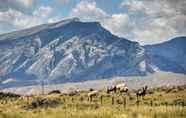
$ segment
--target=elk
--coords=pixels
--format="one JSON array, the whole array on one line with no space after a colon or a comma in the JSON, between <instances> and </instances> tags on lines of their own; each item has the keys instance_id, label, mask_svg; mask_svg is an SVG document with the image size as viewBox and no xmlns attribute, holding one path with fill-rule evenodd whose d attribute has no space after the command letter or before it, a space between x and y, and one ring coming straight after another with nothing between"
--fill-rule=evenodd
<instances>
[{"instance_id":1,"label":"elk","mask_svg":"<svg viewBox=\"0 0 186 118\"><path fill-rule=\"evenodd\" d=\"M128 93L128 89L129 90L127 86L120 88L120 92L123 93L121 92Z\"/></svg>"},{"instance_id":2,"label":"elk","mask_svg":"<svg viewBox=\"0 0 186 118\"><path fill-rule=\"evenodd\" d=\"M98 91L94 90L92 92L91 90L88 94L88 101L90 101L91 102L93 97L97 95L98 93Z\"/></svg>"},{"instance_id":3,"label":"elk","mask_svg":"<svg viewBox=\"0 0 186 118\"><path fill-rule=\"evenodd\" d=\"M120 84L116 85L116 89L120 91L120 93L124 93L122 92L127 93L128 92L128 88L125 83Z\"/></svg>"},{"instance_id":4,"label":"elk","mask_svg":"<svg viewBox=\"0 0 186 118\"><path fill-rule=\"evenodd\" d=\"M114 91L115 94L118 90L120 93L127 93L129 89L128 88L125 83L121 83L123 84L114 85L109 88L107 88L107 93L109 93L113 91Z\"/></svg>"},{"instance_id":5,"label":"elk","mask_svg":"<svg viewBox=\"0 0 186 118\"><path fill-rule=\"evenodd\" d=\"M139 96L140 96L144 97L146 94L146 93L148 86L147 86L143 87L143 88L138 90L136 93L137 98L137 100Z\"/></svg>"},{"instance_id":6,"label":"elk","mask_svg":"<svg viewBox=\"0 0 186 118\"><path fill-rule=\"evenodd\" d=\"M108 92L106 93L109 93L113 91L114 91L115 94L117 90L117 89L115 85L114 85L110 87L108 87L106 91Z\"/></svg>"}]
</instances>

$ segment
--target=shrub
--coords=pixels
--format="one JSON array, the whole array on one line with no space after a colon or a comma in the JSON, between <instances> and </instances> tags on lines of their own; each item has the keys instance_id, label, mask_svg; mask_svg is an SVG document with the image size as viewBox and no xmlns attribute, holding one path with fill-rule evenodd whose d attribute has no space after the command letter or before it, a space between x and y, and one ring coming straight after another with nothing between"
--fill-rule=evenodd
<instances>
[{"instance_id":1,"label":"shrub","mask_svg":"<svg viewBox=\"0 0 186 118\"><path fill-rule=\"evenodd\" d=\"M15 98L22 97L20 95L12 93L6 93L0 92L0 99L3 99L8 97L9 98Z\"/></svg>"},{"instance_id":2,"label":"shrub","mask_svg":"<svg viewBox=\"0 0 186 118\"><path fill-rule=\"evenodd\" d=\"M61 94L60 90L54 90L50 92L49 91L48 95L55 94Z\"/></svg>"},{"instance_id":3,"label":"shrub","mask_svg":"<svg viewBox=\"0 0 186 118\"><path fill-rule=\"evenodd\" d=\"M27 106L25 107L28 109L34 109L44 107L56 107L59 103L60 105L60 100L58 99L51 100L44 98L39 98L37 99L32 101L31 104L30 104Z\"/></svg>"}]
</instances>

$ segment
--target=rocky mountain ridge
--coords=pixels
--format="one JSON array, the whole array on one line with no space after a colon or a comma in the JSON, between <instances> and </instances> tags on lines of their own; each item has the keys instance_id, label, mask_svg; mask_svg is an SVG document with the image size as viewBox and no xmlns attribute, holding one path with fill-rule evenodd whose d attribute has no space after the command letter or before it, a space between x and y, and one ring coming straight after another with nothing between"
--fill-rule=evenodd
<instances>
[{"instance_id":1,"label":"rocky mountain ridge","mask_svg":"<svg viewBox=\"0 0 186 118\"><path fill-rule=\"evenodd\" d=\"M35 81L46 80L52 83L79 82L88 80L92 80L115 77L116 76L143 76L160 70L171 71L173 70L169 69L164 69L159 62L164 62L162 58L159 60L158 56L162 56L163 55L153 54L152 55L150 46L142 46L138 44L140 43L130 41L124 38L118 37L112 34L101 26L100 22L82 22L77 18L70 19L64 20L57 23L45 24L31 28L6 34L0 35L0 78L1 83L2 83L8 80L8 83L16 83L16 81ZM182 67L183 66L175 66L174 61L170 61L167 65L175 69ZM186 72L184 69L178 72L184 73ZM185 49L184 47L179 50ZM23 83L18 85L24 85ZM183 68L186 66L184 64ZM30 82L33 84L35 82ZM181 60L185 62L185 60Z\"/></svg>"}]
</instances>

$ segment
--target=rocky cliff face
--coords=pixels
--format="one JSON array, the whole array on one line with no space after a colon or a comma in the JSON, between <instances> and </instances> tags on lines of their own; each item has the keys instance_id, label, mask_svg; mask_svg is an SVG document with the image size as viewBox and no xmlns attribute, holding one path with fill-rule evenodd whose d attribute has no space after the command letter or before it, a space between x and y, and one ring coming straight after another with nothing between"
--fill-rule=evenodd
<instances>
[{"instance_id":1,"label":"rocky cliff face","mask_svg":"<svg viewBox=\"0 0 186 118\"><path fill-rule=\"evenodd\" d=\"M105 29L97 22L82 22L76 18L69 19L56 23L50 24L46 24L31 28L20 31L14 32L7 34L0 35L0 76L1 80L12 78L18 80L31 80L46 79L52 82L64 82L90 80L123 75L144 75L153 72L153 67L146 62L145 57L144 48L140 46L137 42L133 42L126 39L115 36Z\"/></svg>"}]
</instances>

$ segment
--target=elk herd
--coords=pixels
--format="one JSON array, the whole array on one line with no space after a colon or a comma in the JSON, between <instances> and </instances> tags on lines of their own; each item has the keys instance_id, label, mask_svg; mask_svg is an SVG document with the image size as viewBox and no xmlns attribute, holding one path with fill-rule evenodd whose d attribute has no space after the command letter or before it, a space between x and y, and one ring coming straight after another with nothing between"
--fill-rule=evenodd
<instances>
[{"instance_id":1,"label":"elk herd","mask_svg":"<svg viewBox=\"0 0 186 118\"><path fill-rule=\"evenodd\" d=\"M124 95L129 95L129 89L127 85L123 82L123 83L118 84L110 86L106 88L106 92L107 94L118 93L121 95L123 94ZM141 89L139 89L136 91L135 92L137 99L138 102L138 99L140 96L143 97L146 95L148 86L146 86L142 87ZM93 90L95 89L90 88L88 94L87 92L88 100L88 101L92 101L93 97L99 96L98 95L99 91L97 90ZM53 94L60 94L62 93L58 90L54 90L50 92L49 91L48 95ZM21 96L20 99L29 99L29 96L27 97L28 96L24 97L26 96ZM74 95L80 92L81 91L77 91L73 92L73 96ZM72 94L72 93L68 93L70 94L68 95Z\"/></svg>"},{"instance_id":2,"label":"elk herd","mask_svg":"<svg viewBox=\"0 0 186 118\"><path fill-rule=\"evenodd\" d=\"M123 84L114 85L110 87L108 87L106 91L108 92L106 93L109 93L113 91L115 94L118 90L120 93L127 93L128 92L128 88L125 83L121 83Z\"/></svg>"},{"instance_id":3,"label":"elk herd","mask_svg":"<svg viewBox=\"0 0 186 118\"><path fill-rule=\"evenodd\" d=\"M121 83L121 84L114 85L107 87L106 91L108 95L109 94L112 92L116 93L119 92L121 94L128 94L129 89L125 83ZM137 101L139 97L139 96L144 97L145 96L147 92L146 93L148 86L144 86L146 87L141 87L143 88L139 89L134 93L136 93ZM88 100L91 101L92 101L92 98L98 95L98 91L91 88L90 89L88 95Z\"/></svg>"}]
</instances>

